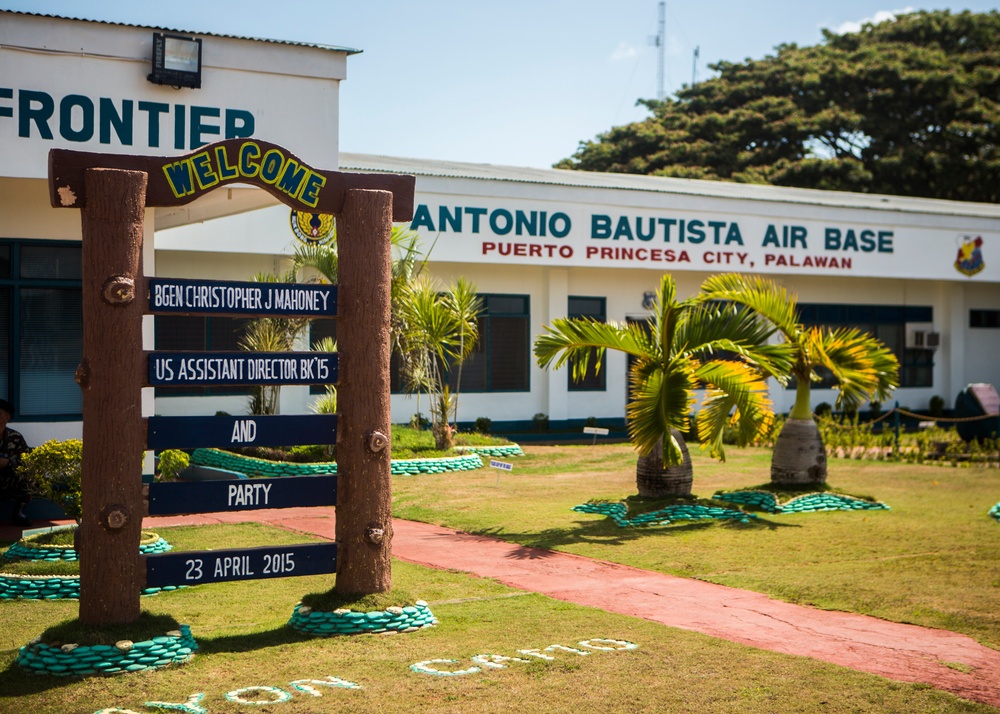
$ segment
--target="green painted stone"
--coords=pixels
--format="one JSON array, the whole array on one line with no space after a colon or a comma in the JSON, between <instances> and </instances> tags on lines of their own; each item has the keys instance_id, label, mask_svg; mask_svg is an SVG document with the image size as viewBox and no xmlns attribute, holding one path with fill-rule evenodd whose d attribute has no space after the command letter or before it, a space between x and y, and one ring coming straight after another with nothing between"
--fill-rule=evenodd
<instances>
[{"instance_id":1,"label":"green painted stone","mask_svg":"<svg viewBox=\"0 0 1000 714\"><path fill-rule=\"evenodd\" d=\"M141 671L149 668L144 664L129 664L124 669L129 672Z\"/></svg>"}]
</instances>

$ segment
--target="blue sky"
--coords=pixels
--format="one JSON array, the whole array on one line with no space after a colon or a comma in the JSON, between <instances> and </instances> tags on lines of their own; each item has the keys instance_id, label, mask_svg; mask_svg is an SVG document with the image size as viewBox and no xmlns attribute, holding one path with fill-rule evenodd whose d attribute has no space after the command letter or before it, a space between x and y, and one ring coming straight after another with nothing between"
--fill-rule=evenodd
<instances>
[{"instance_id":1,"label":"blue sky","mask_svg":"<svg viewBox=\"0 0 1000 714\"><path fill-rule=\"evenodd\" d=\"M650 41L657 33L658 0L506 0L500 4L469 0L241 0L172 0L154 3L141 0L0 0L0 8L158 27L345 46L364 50L348 59L348 78L341 88L341 151L545 168L573 153L580 141L590 139L606 129L647 116L635 100L657 96L657 50ZM665 88L668 95L685 84L711 76L710 63L764 57L782 43L817 44L823 28L842 30L895 11L944 9L983 12L998 8L995 1L883 3L861 0L818 2L814 0L703 0L699 2L668 0L666 7ZM695 47L700 48L697 67L692 66Z\"/></svg>"}]
</instances>

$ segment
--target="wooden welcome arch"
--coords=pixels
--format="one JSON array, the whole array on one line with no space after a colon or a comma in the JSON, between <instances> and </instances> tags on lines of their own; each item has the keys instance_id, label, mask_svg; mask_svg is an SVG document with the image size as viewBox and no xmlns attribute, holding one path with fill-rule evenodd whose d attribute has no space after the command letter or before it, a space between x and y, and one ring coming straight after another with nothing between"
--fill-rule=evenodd
<instances>
[{"instance_id":1,"label":"wooden welcome arch","mask_svg":"<svg viewBox=\"0 0 1000 714\"><path fill-rule=\"evenodd\" d=\"M391 522L389 359L390 230L392 222L412 219L414 184L413 176L345 173L315 169L279 146L255 139L237 139L215 143L186 156L156 157L92 153L55 149L49 153L49 184L52 207L81 209L83 278L83 359L75 375L83 394L82 520L77 535L80 554L80 622L96 625L134 622L140 615L139 595L146 582L146 561L139 554L141 523L149 503L144 503L138 457L147 447L147 425L141 414L141 388L150 384L150 356L142 351L142 324L149 284L141 265L145 208L183 205L216 188L233 183L257 185L293 209L337 215L339 252L338 325L339 357L337 446L338 466L335 566L337 590L346 593L378 593L391 589Z\"/></svg>"}]
</instances>

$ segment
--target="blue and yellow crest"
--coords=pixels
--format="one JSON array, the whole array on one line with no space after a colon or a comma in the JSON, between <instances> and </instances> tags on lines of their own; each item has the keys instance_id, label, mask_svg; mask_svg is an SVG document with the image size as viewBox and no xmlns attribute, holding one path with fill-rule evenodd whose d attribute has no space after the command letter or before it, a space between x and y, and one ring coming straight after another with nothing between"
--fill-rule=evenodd
<instances>
[{"instance_id":1,"label":"blue and yellow crest","mask_svg":"<svg viewBox=\"0 0 1000 714\"><path fill-rule=\"evenodd\" d=\"M982 271L985 267L982 251L983 240L982 236L963 235L960 237L962 242L959 248L956 260L954 264L955 268L960 272L970 277Z\"/></svg>"},{"instance_id":2,"label":"blue and yellow crest","mask_svg":"<svg viewBox=\"0 0 1000 714\"><path fill-rule=\"evenodd\" d=\"M290 217L291 228L297 239L306 245L320 245L329 242L335 234L335 220L334 215L292 210Z\"/></svg>"}]
</instances>

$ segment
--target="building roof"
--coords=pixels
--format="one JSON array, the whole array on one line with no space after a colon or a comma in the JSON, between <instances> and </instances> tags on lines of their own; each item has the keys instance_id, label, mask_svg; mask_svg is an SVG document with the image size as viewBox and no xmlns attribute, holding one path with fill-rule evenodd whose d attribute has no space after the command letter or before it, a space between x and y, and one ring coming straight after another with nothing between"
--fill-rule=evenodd
<instances>
[{"instance_id":1,"label":"building roof","mask_svg":"<svg viewBox=\"0 0 1000 714\"><path fill-rule=\"evenodd\" d=\"M353 48L314 43L244 36L175 28L159 27L138 24L89 19L88 18L0 9L1 12L27 16L49 18L118 26L140 28L183 34L226 38L270 43L293 46L309 47L348 54L360 54L362 50Z\"/></svg>"},{"instance_id":2,"label":"building roof","mask_svg":"<svg viewBox=\"0 0 1000 714\"><path fill-rule=\"evenodd\" d=\"M339 163L342 170L400 173L431 177L469 179L661 193L838 207L1000 219L1000 206L992 204L796 188L728 182L616 173L608 173L555 169L543 169L425 159L418 159L340 152Z\"/></svg>"}]
</instances>

